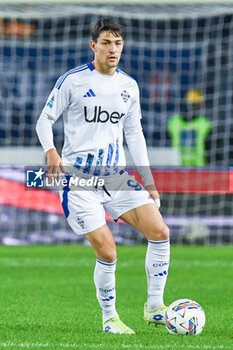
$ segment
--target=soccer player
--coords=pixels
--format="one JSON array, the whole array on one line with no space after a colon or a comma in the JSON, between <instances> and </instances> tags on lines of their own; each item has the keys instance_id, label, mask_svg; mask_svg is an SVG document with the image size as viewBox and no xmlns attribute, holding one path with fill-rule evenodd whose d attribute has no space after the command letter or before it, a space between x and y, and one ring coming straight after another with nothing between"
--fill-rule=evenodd
<instances>
[{"instance_id":1,"label":"soccer player","mask_svg":"<svg viewBox=\"0 0 233 350\"><path fill-rule=\"evenodd\" d=\"M85 191L72 190L67 185L59 194L68 223L76 234L84 234L93 248L96 255L96 263L94 275L97 296L102 312L104 332L123 334L135 334L132 330L121 321L116 310L115 274L117 259L116 247L113 235L106 223L105 216L106 209L114 220L120 219L141 231L148 241L148 245L145 262L148 287L147 301L144 306L144 318L148 324L164 323L166 307L163 302L163 295L168 272L170 251L169 238L169 230L164 222L158 209L159 205L159 198L150 169L145 140L142 132L140 107L138 86L135 80L119 69L118 65L124 44L125 30L111 18L101 18L92 29L92 38L90 46L94 54L94 60L67 72L59 78L49 97L37 123L36 129L39 138L47 157L48 171L49 175L56 174L59 168L64 172L68 166L76 170L78 174L84 178L88 175L100 173L100 169L104 167L104 185L95 187L91 190ZM123 147L123 134L124 134L129 150L143 180L144 188L129 175L127 171L119 170L112 180L111 169L116 170L119 165L125 165L125 157ZM61 114L63 116L64 126L64 144L61 158L57 152L53 142L52 126Z\"/></svg>"}]
</instances>

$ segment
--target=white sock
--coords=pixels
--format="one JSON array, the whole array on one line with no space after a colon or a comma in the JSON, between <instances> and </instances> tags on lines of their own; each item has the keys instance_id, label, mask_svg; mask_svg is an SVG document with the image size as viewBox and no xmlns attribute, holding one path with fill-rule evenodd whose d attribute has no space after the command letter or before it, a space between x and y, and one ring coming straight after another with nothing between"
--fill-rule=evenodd
<instances>
[{"instance_id":1,"label":"white sock","mask_svg":"<svg viewBox=\"0 0 233 350\"><path fill-rule=\"evenodd\" d=\"M115 279L116 262L110 263L103 261L97 258L96 260L96 264L94 272L94 280L96 288L96 294L102 311L103 321L104 322L113 317L117 315L115 304L116 302Z\"/></svg>"},{"instance_id":2,"label":"white sock","mask_svg":"<svg viewBox=\"0 0 233 350\"><path fill-rule=\"evenodd\" d=\"M163 298L164 290L167 278L168 272L170 253L170 240L162 241L153 241L149 240L148 243L145 266L146 267L148 290L147 307L149 310L153 310L157 308L163 304Z\"/></svg>"}]
</instances>

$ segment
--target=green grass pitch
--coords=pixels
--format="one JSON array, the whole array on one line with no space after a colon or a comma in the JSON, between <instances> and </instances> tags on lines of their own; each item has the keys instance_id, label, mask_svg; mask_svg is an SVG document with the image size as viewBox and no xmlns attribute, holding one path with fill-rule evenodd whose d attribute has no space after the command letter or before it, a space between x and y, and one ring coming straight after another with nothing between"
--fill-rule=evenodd
<instances>
[{"instance_id":1,"label":"green grass pitch","mask_svg":"<svg viewBox=\"0 0 233 350\"><path fill-rule=\"evenodd\" d=\"M117 309L122 320L136 331L136 335L120 335L106 334L102 332L101 312L96 299L93 278L95 258L91 248L86 246L38 246L12 247L0 246L0 349L104 349L108 350L123 349L169 349L174 350L185 349L233 349L233 252L232 246L218 247L176 246L171 247L171 263L165 293L165 301L167 305L177 299L188 298L195 300L203 306L206 314L206 325L201 335L195 336L186 336L170 335L163 326L147 326L143 319L143 306L146 299L146 277L144 267L144 261L146 246L118 246L117 283Z\"/></svg>"}]
</instances>

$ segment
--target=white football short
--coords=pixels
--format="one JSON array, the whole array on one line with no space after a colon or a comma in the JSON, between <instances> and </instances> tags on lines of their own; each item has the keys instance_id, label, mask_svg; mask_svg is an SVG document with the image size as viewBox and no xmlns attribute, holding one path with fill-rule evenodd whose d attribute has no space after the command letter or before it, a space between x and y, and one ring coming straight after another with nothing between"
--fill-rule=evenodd
<instances>
[{"instance_id":1,"label":"white football short","mask_svg":"<svg viewBox=\"0 0 233 350\"><path fill-rule=\"evenodd\" d=\"M154 203L154 201L146 190L137 182L133 176L129 175L127 171L125 171L114 179L114 187L111 183L91 190L75 189L71 189L67 185L63 190L59 191L61 202L68 222L75 233L79 235L86 234L106 224L105 211L106 210L113 220L117 221L118 218L125 213L130 210L149 203Z\"/></svg>"}]
</instances>

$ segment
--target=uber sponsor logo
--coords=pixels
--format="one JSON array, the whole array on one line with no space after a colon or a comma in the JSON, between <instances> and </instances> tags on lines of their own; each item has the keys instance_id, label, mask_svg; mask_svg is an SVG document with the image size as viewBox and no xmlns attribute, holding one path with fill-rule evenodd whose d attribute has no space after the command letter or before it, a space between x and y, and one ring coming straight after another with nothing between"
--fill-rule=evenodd
<instances>
[{"instance_id":1,"label":"uber sponsor logo","mask_svg":"<svg viewBox=\"0 0 233 350\"><path fill-rule=\"evenodd\" d=\"M89 123L96 123L100 122L101 123L105 123L109 121L114 124L117 124L120 120L125 114L126 113L120 113L116 111L115 111L110 114L108 111L104 110L101 109L101 106L95 106L94 108L92 117L91 117L89 112L89 118L88 116L88 111L87 106L84 106L84 111L85 121Z\"/></svg>"}]
</instances>

